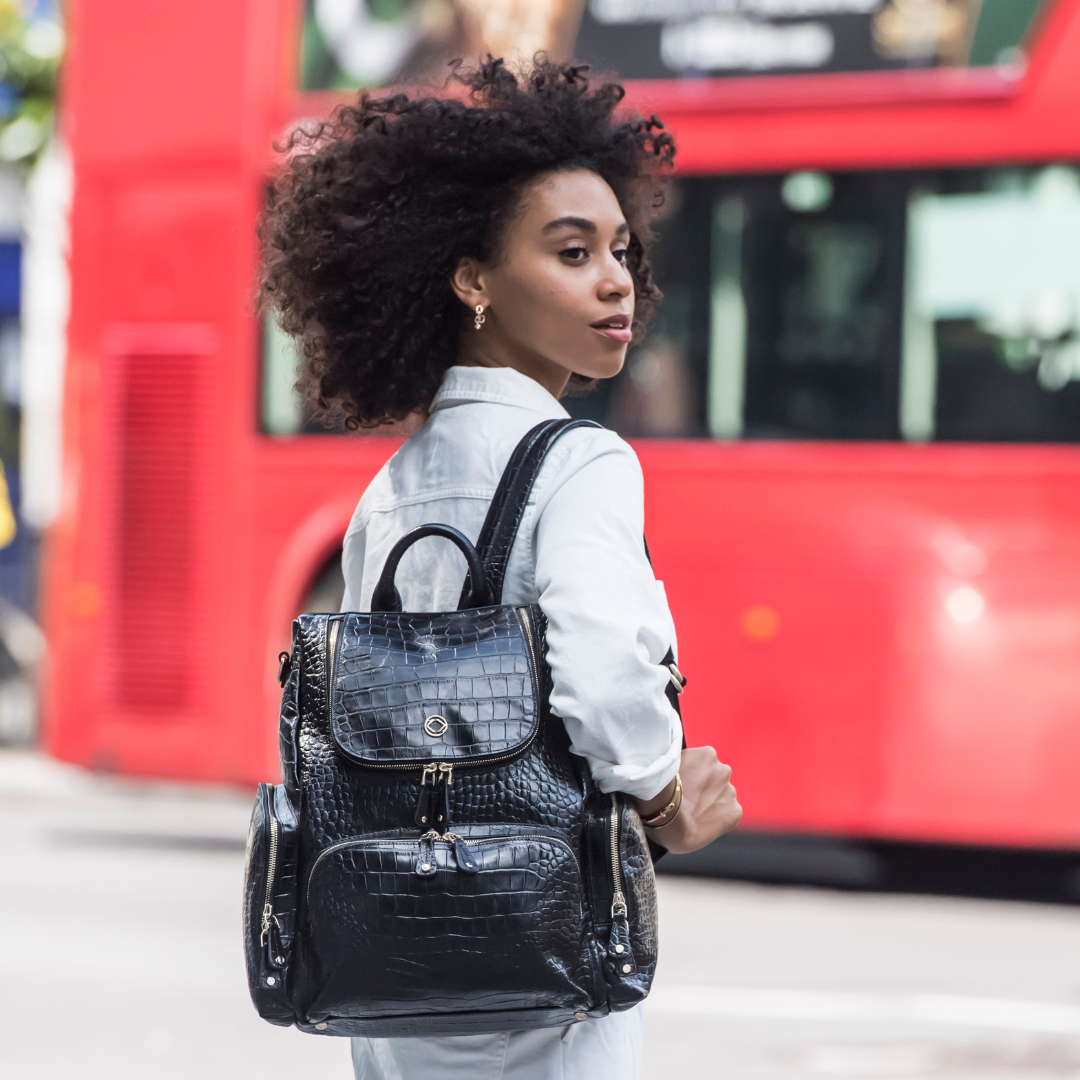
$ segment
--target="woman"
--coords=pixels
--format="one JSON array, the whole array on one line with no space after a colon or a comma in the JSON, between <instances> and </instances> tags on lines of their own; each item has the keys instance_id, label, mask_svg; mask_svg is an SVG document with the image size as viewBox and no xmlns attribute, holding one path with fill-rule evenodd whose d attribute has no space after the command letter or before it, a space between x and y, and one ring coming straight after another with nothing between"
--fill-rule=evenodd
<instances>
[{"instance_id":1,"label":"woman","mask_svg":"<svg viewBox=\"0 0 1080 1080\"><path fill-rule=\"evenodd\" d=\"M517 77L497 59L456 78L457 96L362 98L314 133L294 140L292 157L274 186L265 224L264 306L277 309L283 328L303 342L302 384L320 408L341 413L351 428L405 421L418 428L375 477L358 505L344 544L345 610L365 610L390 547L407 531L428 521L447 523L476 538L503 468L519 439L542 419L567 416L559 400L569 389L614 376L659 299L646 258L650 216L658 203L659 170L673 160L674 144L657 121L615 115L623 90L612 83L591 91L583 69L541 60ZM540 605L547 617L552 706L601 789L631 795L656 842L675 852L693 851L735 826L741 815L729 773L711 747L683 750L681 724L665 693L669 675L659 664L676 639L662 587L654 578L643 543L643 481L633 449L609 431L584 428L560 438L545 462L510 556L502 602ZM568 1027L449 1038L353 1039L355 1074L364 1080L439 1078L633 1078L640 1072L641 1016L637 1008ZM461 560L451 545L421 544L410 549L396 577L406 611L455 609L464 578Z\"/></svg>"}]
</instances>

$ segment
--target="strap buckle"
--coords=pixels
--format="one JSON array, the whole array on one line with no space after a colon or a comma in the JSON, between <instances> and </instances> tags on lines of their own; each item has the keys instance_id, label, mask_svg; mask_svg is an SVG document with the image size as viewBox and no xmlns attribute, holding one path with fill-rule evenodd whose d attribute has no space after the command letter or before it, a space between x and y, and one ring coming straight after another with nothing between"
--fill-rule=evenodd
<instances>
[{"instance_id":1,"label":"strap buckle","mask_svg":"<svg viewBox=\"0 0 1080 1080\"><path fill-rule=\"evenodd\" d=\"M677 694L682 694L687 683L687 679L680 671L674 661L666 665L669 673L669 678L676 691Z\"/></svg>"}]
</instances>

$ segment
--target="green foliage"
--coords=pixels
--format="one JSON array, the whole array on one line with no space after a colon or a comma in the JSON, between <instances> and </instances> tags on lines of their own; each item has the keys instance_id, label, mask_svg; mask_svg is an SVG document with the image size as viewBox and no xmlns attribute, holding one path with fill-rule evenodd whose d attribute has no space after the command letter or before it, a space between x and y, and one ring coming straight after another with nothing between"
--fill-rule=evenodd
<instances>
[{"instance_id":1,"label":"green foliage","mask_svg":"<svg viewBox=\"0 0 1080 1080\"><path fill-rule=\"evenodd\" d=\"M32 167L46 144L54 120L58 71L65 44L64 30L57 14L51 10L46 16L41 10L45 5L28 5L17 0L0 0L0 160L27 169Z\"/></svg>"}]
</instances>

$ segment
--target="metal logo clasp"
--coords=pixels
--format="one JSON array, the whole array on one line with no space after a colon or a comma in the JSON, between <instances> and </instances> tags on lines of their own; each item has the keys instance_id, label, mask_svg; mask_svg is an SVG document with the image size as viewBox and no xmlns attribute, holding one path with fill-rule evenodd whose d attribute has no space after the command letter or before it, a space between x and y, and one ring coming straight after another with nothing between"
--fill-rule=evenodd
<instances>
[{"instance_id":1,"label":"metal logo clasp","mask_svg":"<svg viewBox=\"0 0 1080 1080\"><path fill-rule=\"evenodd\" d=\"M449 726L448 721L441 715L435 714L428 717L424 722L424 729L427 734L434 738L441 738L446 732Z\"/></svg>"}]
</instances>

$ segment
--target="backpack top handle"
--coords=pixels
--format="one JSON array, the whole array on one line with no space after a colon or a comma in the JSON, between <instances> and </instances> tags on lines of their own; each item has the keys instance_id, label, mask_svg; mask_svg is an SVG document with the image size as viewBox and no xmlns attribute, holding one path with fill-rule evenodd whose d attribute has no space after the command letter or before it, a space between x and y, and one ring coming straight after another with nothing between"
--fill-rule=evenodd
<instances>
[{"instance_id":1,"label":"backpack top handle","mask_svg":"<svg viewBox=\"0 0 1080 1080\"><path fill-rule=\"evenodd\" d=\"M469 566L469 581L477 583L469 588L467 607L471 608L489 606L491 598L487 577L483 570L483 565L476 549L465 535L458 530L445 524L429 523L413 529L397 541L389 553L371 599L371 612L399 612L403 610L401 598L394 581L398 565L405 552L417 541L428 536L438 536L452 541L463 553Z\"/></svg>"}]
</instances>

